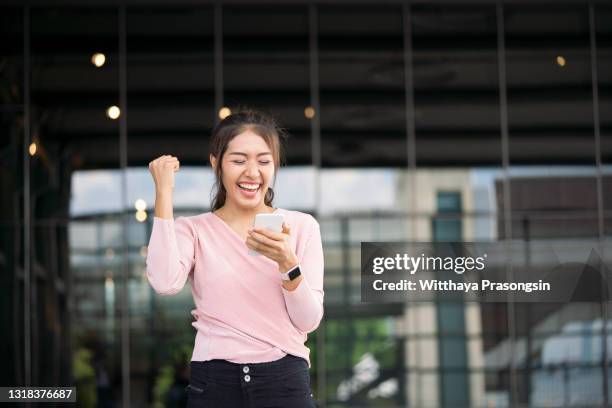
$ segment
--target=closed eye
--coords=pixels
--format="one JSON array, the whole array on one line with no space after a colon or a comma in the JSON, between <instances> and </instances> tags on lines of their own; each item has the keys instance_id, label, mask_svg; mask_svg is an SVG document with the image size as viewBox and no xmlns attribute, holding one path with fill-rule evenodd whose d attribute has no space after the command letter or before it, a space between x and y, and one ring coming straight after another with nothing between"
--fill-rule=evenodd
<instances>
[{"instance_id":1,"label":"closed eye","mask_svg":"<svg viewBox=\"0 0 612 408\"><path fill-rule=\"evenodd\" d=\"M242 160L235 160L231 162L234 162L232 163L240 164L244 164L245 162L244 160L240 161ZM265 165L271 163L271 161L259 161L260 164Z\"/></svg>"}]
</instances>

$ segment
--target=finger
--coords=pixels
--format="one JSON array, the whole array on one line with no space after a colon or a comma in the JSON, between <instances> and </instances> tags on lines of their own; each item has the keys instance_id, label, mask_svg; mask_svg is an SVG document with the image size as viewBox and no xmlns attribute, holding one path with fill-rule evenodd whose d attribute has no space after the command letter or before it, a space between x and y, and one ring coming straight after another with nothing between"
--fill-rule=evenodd
<instances>
[{"instance_id":1,"label":"finger","mask_svg":"<svg viewBox=\"0 0 612 408\"><path fill-rule=\"evenodd\" d=\"M259 232L256 230L252 230L248 231L248 237L249 237L259 243L268 245L268 246L276 242L276 241L272 239L265 235L268 231L263 231Z\"/></svg>"},{"instance_id":2,"label":"finger","mask_svg":"<svg viewBox=\"0 0 612 408\"><path fill-rule=\"evenodd\" d=\"M248 236L245 242L247 246L251 249L257 249L261 244L257 241L254 239Z\"/></svg>"},{"instance_id":3,"label":"finger","mask_svg":"<svg viewBox=\"0 0 612 408\"><path fill-rule=\"evenodd\" d=\"M251 231L250 233L250 237L259 243L268 247L274 249L278 247L278 242L279 240L272 239L265 235L257 232L255 231ZM283 240L282 235L280 240Z\"/></svg>"},{"instance_id":4,"label":"finger","mask_svg":"<svg viewBox=\"0 0 612 408\"><path fill-rule=\"evenodd\" d=\"M282 233L284 234L288 234L290 235L291 228L289 224L285 223L283 223L283 229Z\"/></svg>"},{"instance_id":5,"label":"finger","mask_svg":"<svg viewBox=\"0 0 612 408\"><path fill-rule=\"evenodd\" d=\"M261 237L266 239L270 241L271 242L275 242L277 243L285 240L286 235L281 232L270 231L269 229L265 228L255 228L250 232L253 234L258 234L258 237Z\"/></svg>"},{"instance_id":6,"label":"finger","mask_svg":"<svg viewBox=\"0 0 612 408\"><path fill-rule=\"evenodd\" d=\"M254 228L249 232L251 232L258 235L270 240L275 241L283 241L285 238L282 233L278 233L274 231L264 228Z\"/></svg>"},{"instance_id":7,"label":"finger","mask_svg":"<svg viewBox=\"0 0 612 408\"><path fill-rule=\"evenodd\" d=\"M249 237L247 237L245 241L245 243L249 249L255 249L253 244L251 243L253 242L251 238Z\"/></svg>"},{"instance_id":8,"label":"finger","mask_svg":"<svg viewBox=\"0 0 612 408\"><path fill-rule=\"evenodd\" d=\"M255 250L260 253L263 254L267 253L267 247L263 244L250 237L247 237L246 242L247 247L250 249Z\"/></svg>"},{"instance_id":9,"label":"finger","mask_svg":"<svg viewBox=\"0 0 612 408\"><path fill-rule=\"evenodd\" d=\"M167 160L162 163L163 165L174 166L179 163L178 160Z\"/></svg>"}]
</instances>

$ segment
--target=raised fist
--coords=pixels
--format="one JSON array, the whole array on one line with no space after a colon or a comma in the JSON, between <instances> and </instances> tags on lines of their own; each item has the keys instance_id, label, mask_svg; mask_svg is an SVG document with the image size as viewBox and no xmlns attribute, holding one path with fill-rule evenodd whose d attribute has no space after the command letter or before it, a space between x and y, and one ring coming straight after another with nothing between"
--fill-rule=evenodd
<instances>
[{"instance_id":1,"label":"raised fist","mask_svg":"<svg viewBox=\"0 0 612 408\"><path fill-rule=\"evenodd\" d=\"M179 160L174 156L168 155L164 155L155 159L149 163L149 169L155 183L156 191L165 191L167 190L172 191L174 188L174 173L178 171L180 166Z\"/></svg>"}]
</instances>

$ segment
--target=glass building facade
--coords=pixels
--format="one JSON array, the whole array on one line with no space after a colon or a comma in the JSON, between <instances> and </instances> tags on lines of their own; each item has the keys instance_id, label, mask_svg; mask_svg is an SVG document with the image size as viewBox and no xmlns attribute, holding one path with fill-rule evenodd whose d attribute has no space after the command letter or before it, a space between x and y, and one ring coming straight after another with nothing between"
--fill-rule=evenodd
<instances>
[{"instance_id":1,"label":"glass building facade","mask_svg":"<svg viewBox=\"0 0 612 408\"><path fill-rule=\"evenodd\" d=\"M208 212L214 177L208 162L210 130L226 110L247 106L271 112L289 132L285 164L277 177L275 206L312 213L320 223L325 255L325 315L320 327L310 335L312 388L319 407L577 407L610 405L612 398L612 308L606 293L596 300L565 303L476 303L463 300L393 304L360 302L360 242L518 240L533 255L545 245L564 255L593 242L605 265L612 267L612 9L606 2L437 2L429 1L220 2L204 1L92 3L85 7L70 1L5 2L0 7L0 237L0 277L1 349L5 357L0 385L76 385L80 407L183 406L194 335L190 286L175 296L158 296L147 282L144 263L153 220L154 186L146 165L161 154L173 154L181 161L174 194L174 217Z\"/></svg>"}]
</instances>

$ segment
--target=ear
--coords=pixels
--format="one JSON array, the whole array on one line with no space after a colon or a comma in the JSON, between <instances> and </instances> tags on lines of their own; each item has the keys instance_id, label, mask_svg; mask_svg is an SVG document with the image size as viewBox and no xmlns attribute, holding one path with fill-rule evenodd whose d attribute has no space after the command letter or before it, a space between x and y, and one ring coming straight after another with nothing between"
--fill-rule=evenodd
<instances>
[{"instance_id":1,"label":"ear","mask_svg":"<svg viewBox=\"0 0 612 408\"><path fill-rule=\"evenodd\" d=\"M211 165L213 169L213 171L216 170L217 161L214 155L210 154L209 158Z\"/></svg>"}]
</instances>

